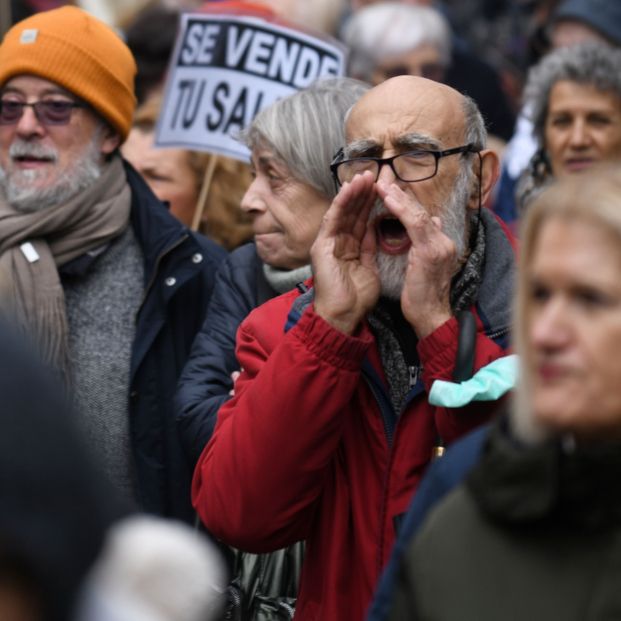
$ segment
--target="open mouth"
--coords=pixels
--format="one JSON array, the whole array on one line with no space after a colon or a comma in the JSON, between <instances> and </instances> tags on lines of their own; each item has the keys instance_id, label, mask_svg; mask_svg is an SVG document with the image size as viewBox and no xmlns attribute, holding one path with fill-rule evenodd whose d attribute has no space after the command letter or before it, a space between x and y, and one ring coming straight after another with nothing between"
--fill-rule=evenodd
<instances>
[{"instance_id":1,"label":"open mouth","mask_svg":"<svg viewBox=\"0 0 621 621\"><path fill-rule=\"evenodd\" d=\"M411 243L410 239L404 226L398 219L391 216L382 216L377 219L375 224L377 244L382 251L387 254L401 254L409 250Z\"/></svg>"}]
</instances>

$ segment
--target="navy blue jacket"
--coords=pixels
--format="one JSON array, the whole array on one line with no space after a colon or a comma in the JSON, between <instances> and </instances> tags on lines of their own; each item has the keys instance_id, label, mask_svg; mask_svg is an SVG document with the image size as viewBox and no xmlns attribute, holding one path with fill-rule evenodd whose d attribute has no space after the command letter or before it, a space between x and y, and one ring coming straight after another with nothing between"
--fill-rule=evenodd
<instances>
[{"instance_id":1,"label":"navy blue jacket","mask_svg":"<svg viewBox=\"0 0 621 621\"><path fill-rule=\"evenodd\" d=\"M228 398L233 385L231 373L240 369L235 354L236 333L240 324L253 309L278 294L266 281L254 243L249 243L233 251L222 264L216 279L216 283L208 311L208 319L196 337L189 360L181 376L175 401L179 428L186 451L193 464L197 462L202 450L211 437L216 423L219 408Z\"/></svg>"},{"instance_id":2,"label":"navy blue jacket","mask_svg":"<svg viewBox=\"0 0 621 621\"><path fill-rule=\"evenodd\" d=\"M132 348L129 405L131 438L139 494L142 508L156 514L192 521L194 515L190 500L190 487L192 468L183 451L174 419L173 397L177 381L190 352L195 335L204 323L217 269L226 254L217 244L189 230L168 212L134 169L126 163L126 172L132 195L130 223L144 255L145 267L145 287L143 299L137 315L135 339Z\"/></svg>"}]
</instances>

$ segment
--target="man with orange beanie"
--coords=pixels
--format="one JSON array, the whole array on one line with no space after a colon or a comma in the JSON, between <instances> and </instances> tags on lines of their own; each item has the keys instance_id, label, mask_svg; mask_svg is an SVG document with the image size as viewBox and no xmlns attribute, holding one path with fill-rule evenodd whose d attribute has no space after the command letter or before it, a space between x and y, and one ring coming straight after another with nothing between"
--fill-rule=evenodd
<instances>
[{"instance_id":1,"label":"man with orange beanie","mask_svg":"<svg viewBox=\"0 0 621 621\"><path fill-rule=\"evenodd\" d=\"M185 229L159 202L136 172L122 160L118 148L128 135L135 106L134 83L136 68L131 52L112 29L79 8L68 6L30 16L9 29L0 47L0 276L10 293L0 298L0 310L12 314L16 325L31 335L46 362L58 371L76 405L85 434L115 485L145 511L191 520L189 500L190 470L178 445L170 400L195 334L203 322L217 264L225 254L217 245Z\"/></svg>"}]
</instances>

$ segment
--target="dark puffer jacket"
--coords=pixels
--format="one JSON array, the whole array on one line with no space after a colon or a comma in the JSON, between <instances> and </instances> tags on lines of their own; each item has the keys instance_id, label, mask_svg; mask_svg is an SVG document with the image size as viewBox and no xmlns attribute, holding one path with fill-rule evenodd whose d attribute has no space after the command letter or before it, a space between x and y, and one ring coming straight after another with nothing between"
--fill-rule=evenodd
<instances>
[{"instance_id":1,"label":"dark puffer jacket","mask_svg":"<svg viewBox=\"0 0 621 621\"><path fill-rule=\"evenodd\" d=\"M524 446L512 437L506 426L500 423L493 426L480 459L465 482L453 491L429 513L418 535L410 545L401 563L390 619L452 621L543 620L585 621L621 618L621 496L618 485L621 474L621 446L619 442L565 450L560 440L537 446Z\"/></svg>"},{"instance_id":2,"label":"dark puffer jacket","mask_svg":"<svg viewBox=\"0 0 621 621\"><path fill-rule=\"evenodd\" d=\"M263 272L263 264L257 254L255 244L251 243L241 247L231 253L220 268L208 312L208 319L196 338L190 358L183 372L176 397L177 419L186 450L190 459L195 463L212 435L220 406L229 398L233 383L230 374L240 368L235 354L236 334L240 324L253 309L279 294L268 284ZM302 543L268 554L253 554L231 549L223 550L230 558L231 570L234 578L229 588L229 604L226 618L232 621L250 620L263 621L289 619L293 616L304 552Z\"/></svg>"},{"instance_id":3,"label":"dark puffer jacket","mask_svg":"<svg viewBox=\"0 0 621 621\"><path fill-rule=\"evenodd\" d=\"M179 381L177 394L175 400L177 420L186 452L194 465L213 433L219 408L228 398L233 385L231 373L240 369L235 354L235 341L238 326L254 308L278 294L267 282L254 243L249 243L233 251L222 264L216 277L216 283L210 304L208 320L197 334L190 356Z\"/></svg>"}]
</instances>

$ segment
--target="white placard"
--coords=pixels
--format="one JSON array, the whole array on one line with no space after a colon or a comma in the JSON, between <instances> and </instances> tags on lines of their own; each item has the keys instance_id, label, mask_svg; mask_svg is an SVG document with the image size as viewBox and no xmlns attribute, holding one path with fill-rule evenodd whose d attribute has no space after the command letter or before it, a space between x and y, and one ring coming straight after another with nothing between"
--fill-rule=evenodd
<instances>
[{"instance_id":1,"label":"white placard","mask_svg":"<svg viewBox=\"0 0 621 621\"><path fill-rule=\"evenodd\" d=\"M337 43L309 36L301 32L259 18L233 15L183 14L172 59L162 109L156 130L156 146L175 146L218 153L246 161L250 158L247 149L235 138L239 131L250 123L256 113L276 100L306 87L318 78L342 76L345 70L345 49Z\"/></svg>"}]
</instances>

